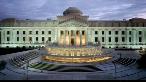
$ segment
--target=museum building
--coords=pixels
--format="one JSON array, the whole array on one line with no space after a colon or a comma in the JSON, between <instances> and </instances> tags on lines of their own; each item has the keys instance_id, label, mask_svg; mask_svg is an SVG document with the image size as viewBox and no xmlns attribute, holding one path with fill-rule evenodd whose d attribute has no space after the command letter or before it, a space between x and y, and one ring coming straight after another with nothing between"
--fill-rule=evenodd
<instances>
[{"instance_id":1,"label":"museum building","mask_svg":"<svg viewBox=\"0 0 146 82\"><path fill-rule=\"evenodd\" d=\"M33 20L29 19L23 20L18 20L14 18L9 18L1 20L0 21L0 47L42 47L46 45L46 43L59 44L57 45L66 46L75 46L75 47L88 45L89 44L95 44L100 42L102 46L102 48L146 48L146 19L140 18L134 18L127 20L88 20L89 16L84 16L82 11L75 7L69 7L63 12L63 16L57 16L57 20L46 19L48 20Z\"/></svg>"}]
</instances>

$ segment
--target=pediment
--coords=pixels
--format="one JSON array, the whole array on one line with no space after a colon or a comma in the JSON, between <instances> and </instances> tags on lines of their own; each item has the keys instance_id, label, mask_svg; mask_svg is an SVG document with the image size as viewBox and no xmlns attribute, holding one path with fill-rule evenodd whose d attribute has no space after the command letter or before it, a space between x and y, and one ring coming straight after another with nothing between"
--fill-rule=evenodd
<instances>
[{"instance_id":1,"label":"pediment","mask_svg":"<svg viewBox=\"0 0 146 82\"><path fill-rule=\"evenodd\" d=\"M68 21L62 22L57 25L59 27L88 27L88 23L87 25L86 23L75 20L70 20Z\"/></svg>"}]
</instances>

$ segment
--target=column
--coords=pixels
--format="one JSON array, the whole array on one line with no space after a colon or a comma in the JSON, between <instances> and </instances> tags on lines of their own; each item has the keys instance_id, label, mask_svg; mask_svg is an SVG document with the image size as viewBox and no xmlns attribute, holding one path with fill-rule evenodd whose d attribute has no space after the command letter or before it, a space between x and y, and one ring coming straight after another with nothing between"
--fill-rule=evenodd
<instances>
[{"instance_id":1,"label":"column","mask_svg":"<svg viewBox=\"0 0 146 82\"><path fill-rule=\"evenodd\" d=\"M84 45L86 45L86 31L84 29Z\"/></svg>"},{"instance_id":2,"label":"column","mask_svg":"<svg viewBox=\"0 0 146 82\"><path fill-rule=\"evenodd\" d=\"M76 45L79 46L80 46L80 33L78 29L76 32Z\"/></svg>"},{"instance_id":3,"label":"column","mask_svg":"<svg viewBox=\"0 0 146 82\"><path fill-rule=\"evenodd\" d=\"M82 46L82 31L78 31L80 32L80 46Z\"/></svg>"},{"instance_id":4,"label":"column","mask_svg":"<svg viewBox=\"0 0 146 82\"><path fill-rule=\"evenodd\" d=\"M70 39L71 39L70 36L71 34L70 33L72 32L68 31L69 32L69 47L70 45L71 40Z\"/></svg>"},{"instance_id":5,"label":"column","mask_svg":"<svg viewBox=\"0 0 146 82\"><path fill-rule=\"evenodd\" d=\"M63 41L63 46L66 46L66 29L64 32L64 41L63 39L64 43Z\"/></svg>"},{"instance_id":6,"label":"column","mask_svg":"<svg viewBox=\"0 0 146 82\"><path fill-rule=\"evenodd\" d=\"M133 38L132 38L134 46L132 47L135 48L136 48L137 44L136 46L137 42L137 30L135 29L133 29L133 35L132 33Z\"/></svg>"},{"instance_id":7,"label":"column","mask_svg":"<svg viewBox=\"0 0 146 82\"><path fill-rule=\"evenodd\" d=\"M75 44L75 48L77 46L76 42L77 38L76 37L77 37L76 33L77 31L75 29L74 34L75 32L75 42L74 40Z\"/></svg>"},{"instance_id":8,"label":"column","mask_svg":"<svg viewBox=\"0 0 146 82\"><path fill-rule=\"evenodd\" d=\"M67 29L66 34L66 46L69 46L69 31Z\"/></svg>"}]
</instances>

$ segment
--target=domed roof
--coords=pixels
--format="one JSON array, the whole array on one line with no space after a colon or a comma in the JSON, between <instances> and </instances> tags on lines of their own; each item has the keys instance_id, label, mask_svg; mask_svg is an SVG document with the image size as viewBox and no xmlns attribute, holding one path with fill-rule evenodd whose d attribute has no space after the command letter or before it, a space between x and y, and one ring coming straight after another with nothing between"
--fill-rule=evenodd
<instances>
[{"instance_id":1,"label":"domed roof","mask_svg":"<svg viewBox=\"0 0 146 82\"><path fill-rule=\"evenodd\" d=\"M74 15L81 15L82 14L82 10L81 12L78 8L74 7L70 7L64 11L63 14L64 15L71 15L69 14Z\"/></svg>"}]
</instances>

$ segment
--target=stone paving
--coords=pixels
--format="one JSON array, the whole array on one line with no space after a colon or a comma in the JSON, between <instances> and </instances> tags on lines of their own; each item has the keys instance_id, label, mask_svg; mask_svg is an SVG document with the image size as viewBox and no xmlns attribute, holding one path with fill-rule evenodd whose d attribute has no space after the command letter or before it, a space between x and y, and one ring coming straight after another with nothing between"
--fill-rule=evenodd
<instances>
[{"instance_id":1,"label":"stone paving","mask_svg":"<svg viewBox=\"0 0 146 82\"><path fill-rule=\"evenodd\" d=\"M115 67L113 63L110 61L114 60L119 57L118 53L121 53L123 58L125 57L132 58L140 58L137 51L119 51L109 50L113 56L114 57L113 59L103 63L97 63L97 68L101 69L104 71L88 72L61 72L49 71L45 71L34 69L29 68L28 71L25 69L23 69L17 68L8 63L5 70L0 71L5 74L7 75L4 75L0 73L0 79L7 80L27 80L25 79L32 80L146 80L146 70L141 69L137 69L137 65L136 63L130 66L125 66L118 64L116 64L116 73L115 71ZM45 52L41 50L40 49L40 54L44 54ZM10 56L18 55L18 53L14 53L13 55ZM21 52L23 53L19 53L19 55L22 54L27 53L25 52ZM37 60L38 59L35 59L35 63ZM7 60L6 58L3 59ZM0 58L2 59L1 56ZM8 56L7 54L6 56ZM3 55L2 57L4 57Z\"/></svg>"}]
</instances>

